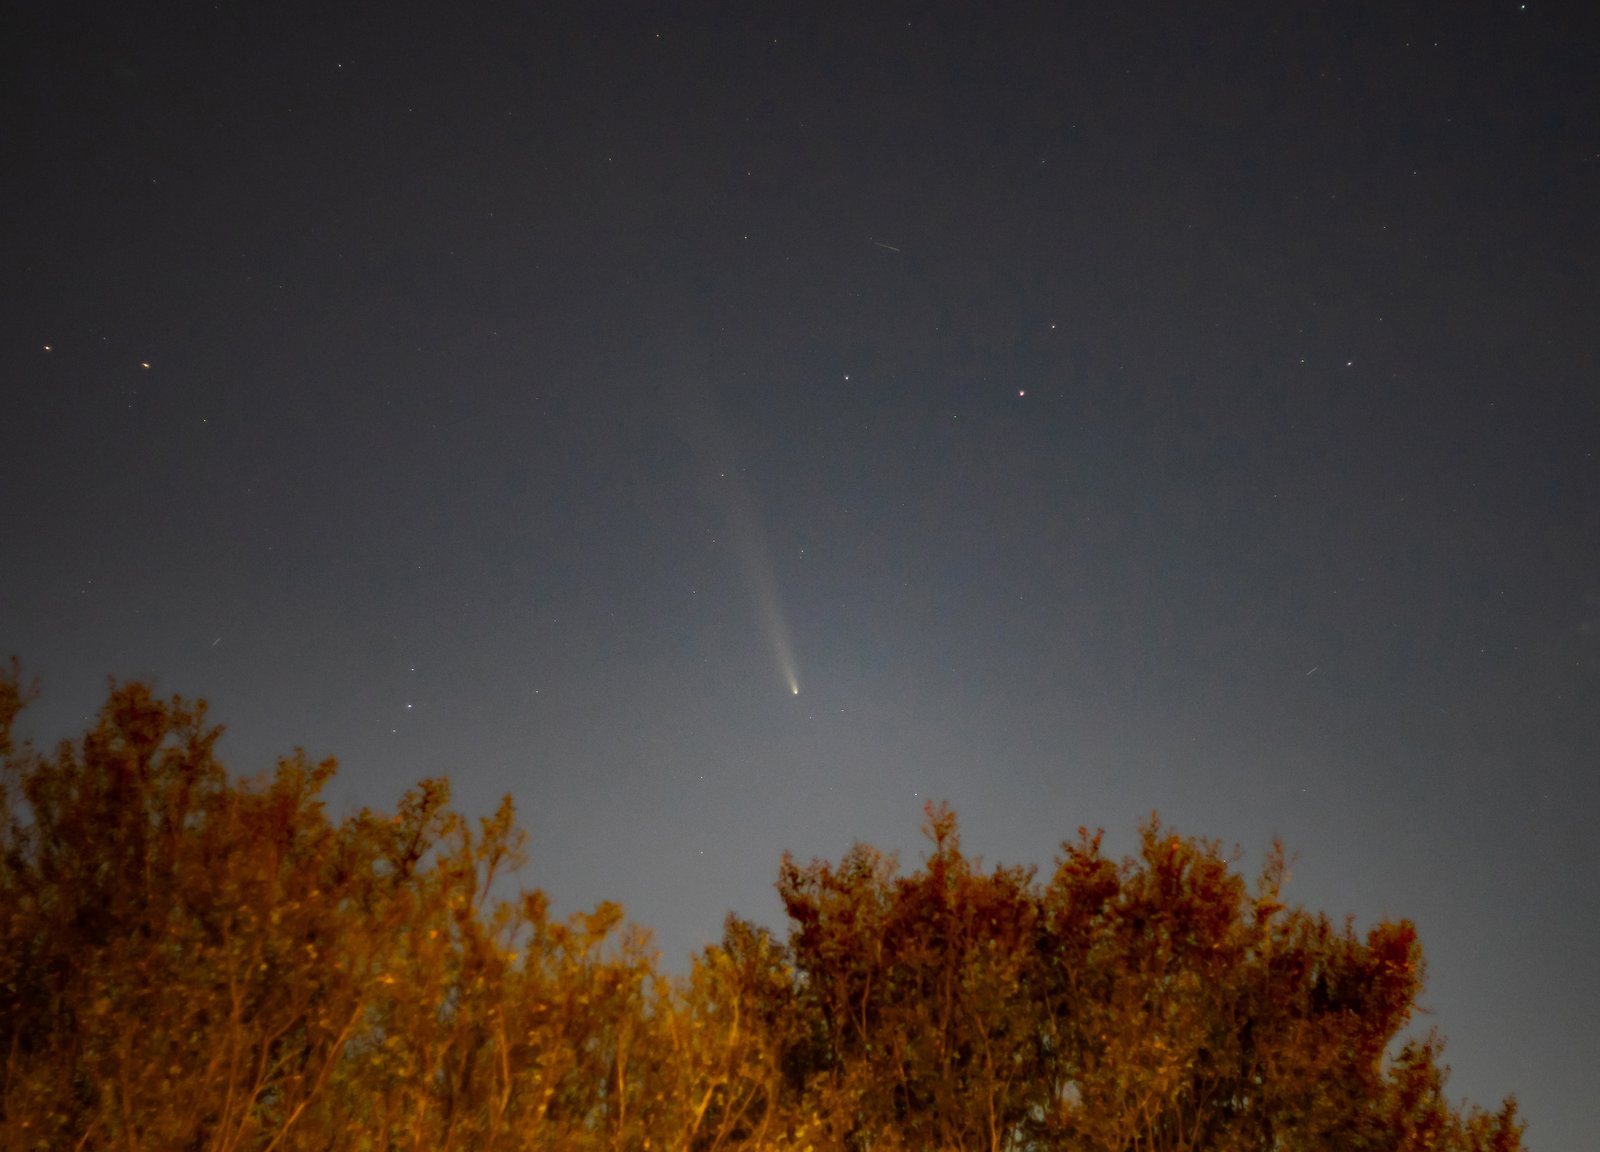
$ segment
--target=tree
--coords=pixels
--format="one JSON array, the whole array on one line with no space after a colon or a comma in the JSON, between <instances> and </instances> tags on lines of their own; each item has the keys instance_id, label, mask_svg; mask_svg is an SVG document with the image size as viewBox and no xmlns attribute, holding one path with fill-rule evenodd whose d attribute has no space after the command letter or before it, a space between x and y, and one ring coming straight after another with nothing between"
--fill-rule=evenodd
<instances>
[{"instance_id":1,"label":"tree","mask_svg":"<svg viewBox=\"0 0 1600 1152\"><path fill-rule=\"evenodd\" d=\"M1080 829L1045 886L1014 867L983 872L962 854L953 813L930 805L925 831L933 847L922 871L902 877L891 860L859 845L838 865L784 861L778 885L790 917L799 992L817 1037L808 1050L811 1092L824 1106L838 1148L1170 1150L1313 1148L1511 1149L1521 1146L1514 1102L1493 1113L1459 1112L1445 1102L1437 1036L1399 1045L1423 978L1420 946L1409 922L1379 923L1364 935L1281 903L1284 854L1275 846L1253 890L1236 874L1215 843L1178 837L1153 818L1143 827L1139 857L1117 863L1101 854L1101 836Z\"/></svg>"},{"instance_id":2,"label":"tree","mask_svg":"<svg viewBox=\"0 0 1600 1152\"><path fill-rule=\"evenodd\" d=\"M8 757L0 802L0 905L4 905L0 1023L5 1062L0 1088L0 1141L7 1147L271 1147L286 1139L333 1074L373 997L395 911L385 893L380 845L358 821L340 832L326 821L317 796L334 769L296 755L259 783L232 785L212 754L217 732L205 726L205 706L159 701L140 685L118 688L79 747L64 742L52 757Z\"/></svg>"},{"instance_id":3,"label":"tree","mask_svg":"<svg viewBox=\"0 0 1600 1152\"><path fill-rule=\"evenodd\" d=\"M1135 858L1114 862L1082 828L1044 883L1029 869L984 866L963 853L954 813L928 806L928 857L914 873L864 844L836 864L783 859L777 884L790 918L788 941L734 916L680 979L660 973L649 938L610 903L558 922L538 889L501 894L525 856L511 801L476 822L452 810L446 780L422 780L394 809L329 820L320 797L336 766L294 754L261 779L235 780L218 762L204 703L159 699L141 684L118 685L83 739L42 755L11 740L16 716L31 694L14 662L0 688L0 1149L384 1150L734 1150L1045 1149L1133 1152L1308 1148L1513 1152L1522 1145L1514 1103L1490 1114L1448 1102L1438 1036L1405 1039L1424 969L1410 924L1381 922L1362 934L1283 903L1284 854L1275 848L1252 886L1214 843L1175 836L1152 817Z\"/></svg>"}]
</instances>

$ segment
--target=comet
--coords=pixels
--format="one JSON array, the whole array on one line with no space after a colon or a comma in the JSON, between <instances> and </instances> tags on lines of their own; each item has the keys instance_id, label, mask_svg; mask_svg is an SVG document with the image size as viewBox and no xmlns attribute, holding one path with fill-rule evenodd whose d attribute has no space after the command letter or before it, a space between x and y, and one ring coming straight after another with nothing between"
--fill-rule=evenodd
<instances>
[{"instance_id":1,"label":"comet","mask_svg":"<svg viewBox=\"0 0 1600 1152\"><path fill-rule=\"evenodd\" d=\"M800 674L762 521L751 492L736 462L736 456L722 423L708 380L699 376L683 393L687 406L685 430L711 486L714 501L723 513L731 546L739 561L753 604L757 621L765 635L780 680L793 697L800 694Z\"/></svg>"},{"instance_id":2,"label":"comet","mask_svg":"<svg viewBox=\"0 0 1600 1152\"><path fill-rule=\"evenodd\" d=\"M734 548L739 555L748 585L780 675L793 696L799 694L799 673L768 548L747 489L735 479L735 474L730 471L725 478L732 481L731 490L724 494Z\"/></svg>"}]
</instances>

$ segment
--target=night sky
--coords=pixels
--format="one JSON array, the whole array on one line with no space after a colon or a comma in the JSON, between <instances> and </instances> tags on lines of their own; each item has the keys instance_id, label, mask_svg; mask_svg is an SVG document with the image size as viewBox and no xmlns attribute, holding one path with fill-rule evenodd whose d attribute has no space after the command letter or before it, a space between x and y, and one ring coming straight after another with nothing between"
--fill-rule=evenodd
<instances>
[{"instance_id":1,"label":"night sky","mask_svg":"<svg viewBox=\"0 0 1600 1152\"><path fill-rule=\"evenodd\" d=\"M1431 959L1425 1025L1447 1036L1453 1098L1521 1097L1539 1150L1599 1148L1600 752L1600 30L1580 5L1274 4L384 5L10 5L0 36L0 380L0 645L45 685L23 727L45 743L80 730L115 675L210 700L230 768L254 774L297 746L342 762L331 805L390 807L417 778L446 773L468 813L513 794L533 845L527 877L569 911L611 897L654 931L669 968L716 935L730 909L776 925L779 852L836 857L860 838L919 861L921 804L949 798L985 859L1042 866L1085 823L1125 852L1153 808L1181 832L1240 843L1250 873L1275 835L1298 855L1290 897L1341 918L1412 917Z\"/></svg>"}]
</instances>

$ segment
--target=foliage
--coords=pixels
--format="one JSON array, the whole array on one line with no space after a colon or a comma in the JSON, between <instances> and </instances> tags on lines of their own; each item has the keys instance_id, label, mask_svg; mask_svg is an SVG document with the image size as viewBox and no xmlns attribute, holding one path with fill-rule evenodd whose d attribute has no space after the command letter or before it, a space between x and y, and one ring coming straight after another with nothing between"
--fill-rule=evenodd
<instances>
[{"instance_id":1,"label":"foliage","mask_svg":"<svg viewBox=\"0 0 1600 1152\"><path fill-rule=\"evenodd\" d=\"M663 975L647 940L613 904L558 922L538 890L498 899L499 880L523 864L523 839L509 801L476 823L452 811L445 781L422 781L386 816L367 811L333 822L319 799L335 767L294 754L261 780L232 780L217 761L204 703L158 699L141 684L116 686L93 728L47 755L11 745L14 719L30 695L13 663L0 695L0 1149L403 1150L1071 1149L1096 1150L1370 1149L1511 1152L1522 1145L1513 1103L1489 1114L1447 1101L1437 1036L1402 1042L1422 980L1421 948L1409 923L1380 923L1363 934L1282 903L1283 854L1275 849L1252 887L1212 843L1175 836L1152 818L1134 860L1108 860L1099 837L1080 830L1045 883L1025 868L984 868L963 853L953 813L928 807L926 864L911 875L862 845L838 863L782 861L778 886L792 924L787 943L736 916L680 979Z\"/></svg>"}]
</instances>

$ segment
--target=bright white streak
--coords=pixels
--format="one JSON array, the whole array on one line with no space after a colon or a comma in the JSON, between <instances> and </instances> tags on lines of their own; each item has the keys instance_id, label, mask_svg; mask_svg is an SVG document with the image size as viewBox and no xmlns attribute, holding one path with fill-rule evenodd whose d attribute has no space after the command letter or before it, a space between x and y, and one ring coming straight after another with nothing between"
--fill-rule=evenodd
<instances>
[{"instance_id":1,"label":"bright white streak","mask_svg":"<svg viewBox=\"0 0 1600 1152\"><path fill-rule=\"evenodd\" d=\"M779 673L793 696L800 693L799 672L785 617L766 539L747 485L740 474L709 385L699 381L686 389L688 434L713 487L714 499L726 518L731 543L737 555L759 619L772 650Z\"/></svg>"},{"instance_id":2,"label":"bright white streak","mask_svg":"<svg viewBox=\"0 0 1600 1152\"><path fill-rule=\"evenodd\" d=\"M799 695L799 673L778 592L778 585L772 567L770 553L746 487L730 467L717 480L725 488L720 499L727 513L733 545L738 554L760 618L773 651L779 671L793 695Z\"/></svg>"}]
</instances>

